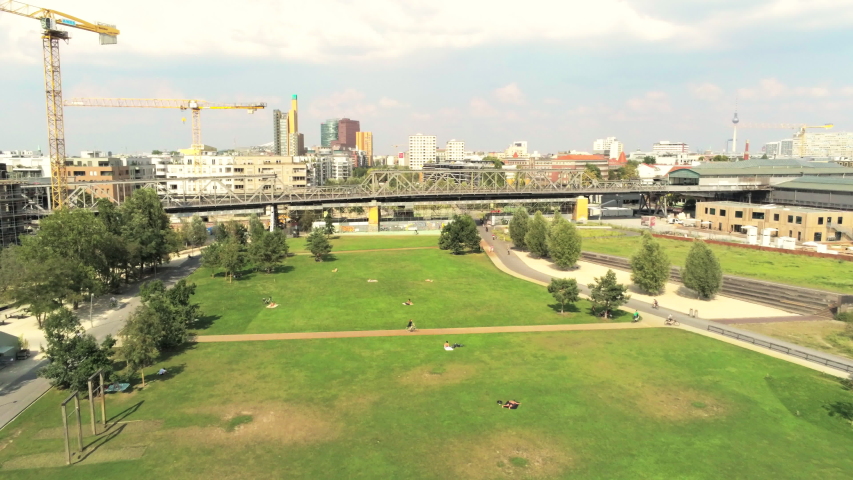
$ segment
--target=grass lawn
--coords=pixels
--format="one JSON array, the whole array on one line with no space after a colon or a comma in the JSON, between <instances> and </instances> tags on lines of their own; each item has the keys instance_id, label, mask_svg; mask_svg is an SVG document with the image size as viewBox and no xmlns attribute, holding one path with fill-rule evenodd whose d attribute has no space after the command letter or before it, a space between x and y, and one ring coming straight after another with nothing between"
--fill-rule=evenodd
<instances>
[{"instance_id":1,"label":"grass lawn","mask_svg":"<svg viewBox=\"0 0 853 480\"><path fill-rule=\"evenodd\" d=\"M198 285L194 300L201 304L210 325L198 334L227 334L396 329L403 329L411 318L419 328L462 327L574 323L591 323L602 321L589 314L589 302L582 300L561 315L554 309L555 302L545 288L500 272L484 254L456 256L440 250L411 250L340 254L332 261L316 262L309 256L288 257L284 272L275 274L247 273L230 285L221 275L211 279L208 269L199 269L189 279ZM270 297L280 306L274 309L265 308L261 298ZM622 311L616 321L629 321L630 314ZM408 299L412 299L414 306L401 305ZM377 279L377 283L368 283L367 279Z\"/></svg>"},{"instance_id":2,"label":"grass lawn","mask_svg":"<svg viewBox=\"0 0 853 480\"><path fill-rule=\"evenodd\" d=\"M402 337L201 344L149 368L149 376L162 365L172 372L143 390L108 396L108 417L127 422L112 429L115 433L93 443L90 456L77 466L64 467L58 404L69 392L51 391L0 433L0 471L3 479L213 479L217 478L404 479L587 478L591 479L686 478L847 479L853 477L853 431L848 420L827 413L853 402L853 393L842 390L836 380L810 370L708 338L676 330L647 330L475 335L447 340L467 344L455 352L444 352L441 337ZM496 399L521 401L519 410L498 409ZM88 405L83 401L83 423L88 433Z\"/></svg>"},{"instance_id":3,"label":"grass lawn","mask_svg":"<svg viewBox=\"0 0 853 480\"><path fill-rule=\"evenodd\" d=\"M728 274L805 287L847 293L853 291L853 262L753 250L709 244L719 260L724 274ZM629 258L640 248L641 236L631 237L602 237L584 239L582 250ZM688 242L664 239L657 239L666 251L674 265L683 266L688 252L692 244Z\"/></svg>"},{"instance_id":4,"label":"grass lawn","mask_svg":"<svg viewBox=\"0 0 853 480\"><path fill-rule=\"evenodd\" d=\"M800 345L843 356L853 359L853 340L843 334L846 326L845 322L833 320L822 320L818 321L784 322L745 324L737 324L738 328L768 335Z\"/></svg>"},{"instance_id":5,"label":"grass lawn","mask_svg":"<svg viewBox=\"0 0 853 480\"><path fill-rule=\"evenodd\" d=\"M438 235L424 235L426 234L412 235L389 236L371 235L362 236L350 235L333 236L330 241L333 247L333 252L338 251L344 251L378 249L406 248L419 247L438 247ZM307 234L297 238L288 238L287 241L291 253L307 253L306 242Z\"/></svg>"}]
</instances>

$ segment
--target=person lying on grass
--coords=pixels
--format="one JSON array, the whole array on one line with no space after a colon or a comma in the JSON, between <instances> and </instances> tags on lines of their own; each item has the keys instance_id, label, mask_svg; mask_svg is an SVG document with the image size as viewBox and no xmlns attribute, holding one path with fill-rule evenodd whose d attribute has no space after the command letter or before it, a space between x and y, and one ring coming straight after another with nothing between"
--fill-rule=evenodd
<instances>
[{"instance_id":1,"label":"person lying on grass","mask_svg":"<svg viewBox=\"0 0 853 480\"><path fill-rule=\"evenodd\" d=\"M454 348L446 341L444 345L444 349L447 351L452 351Z\"/></svg>"},{"instance_id":2,"label":"person lying on grass","mask_svg":"<svg viewBox=\"0 0 853 480\"><path fill-rule=\"evenodd\" d=\"M409 306L413 305L413 301L412 303L411 299L409 299L405 302L403 302L403 305L405 305Z\"/></svg>"},{"instance_id":3,"label":"person lying on grass","mask_svg":"<svg viewBox=\"0 0 853 480\"><path fill-rule=\"evenodd\" d=\"M517 407L522 403L512 400L508 400L502 405L502 408L515 409L519 408ZM500 404L500 401L498 401L498 404Z\"/></svg>"}]
</instances>

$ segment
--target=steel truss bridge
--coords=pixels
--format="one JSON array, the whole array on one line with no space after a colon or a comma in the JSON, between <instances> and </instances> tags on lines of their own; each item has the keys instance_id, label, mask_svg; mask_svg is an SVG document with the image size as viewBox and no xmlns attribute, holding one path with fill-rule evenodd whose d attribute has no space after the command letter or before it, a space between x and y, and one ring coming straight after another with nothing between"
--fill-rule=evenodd
<instances>
[{"instance_id":1,"label":"steel truss bridge","mask_svg":"<svg viewBox=\"0 0 853 480\"><path fill-rule=\"evenodd\" d=\"M80 182L68 182L67 207L95 209L98 198L106 198L120 205L136 188L151 188L157 191L167 212L181 212L263 207L272 205L291 206L306 206L342 203L367 203L422 202L451 203L455 201L536 200L622 193L641 194L646 208L651 208L662 198L671 193L710 197L722 194L769 190L767 185L673 185L665 183L644 183L639 180L599 180L582 171L568 171L563 169L507 170L472 169L468 170L437 170L409 171L405 170L373 171L359 184L321 187L295 187L287 185L276 175L239 175ZM50 184L22 184L23 191L30 200L30 208L48 214L44 199L48 197ZM236 187L244 185L246 180L251 180L253 192L247 193Z\"/></svg>"}]
</instances>

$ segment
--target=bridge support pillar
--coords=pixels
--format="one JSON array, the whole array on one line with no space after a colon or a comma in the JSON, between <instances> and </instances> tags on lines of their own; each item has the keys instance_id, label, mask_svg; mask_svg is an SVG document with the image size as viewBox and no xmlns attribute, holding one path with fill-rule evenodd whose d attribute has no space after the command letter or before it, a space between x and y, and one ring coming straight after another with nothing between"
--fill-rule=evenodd
<instances>
[{"instance_id":1,"label":"bridge support pillar","mask_svg":"<svg viewBox=\"0 0 853 480\"><path fill-rule=\"evenodd\" d=\"M270 205L266 207L269 212L269 232L274 232L278 217L277 212L277 205Z\"/></svg>"},{"instance_id":2,"label":"bridge support pillar","mask_svg":"<svg viewBox=\"0 0 853 480\"><path fill-rule=\"evenodd\" d=\"M586 223L588 219L589 206L589 201L586 197L580 196L576 198L572 218L575 222L582 223Z\"/></svg>"},{"instance_id":3,"label":"bridge support pillar","mask_svg":"<svg viewBox=\"0 0 853 480\"><path fill-rule=\"evenodd\" d=\"M368 207L368 232L379 232L380 220L380 210L378 205L372 205Z\"/></svg>"}]
</instances>

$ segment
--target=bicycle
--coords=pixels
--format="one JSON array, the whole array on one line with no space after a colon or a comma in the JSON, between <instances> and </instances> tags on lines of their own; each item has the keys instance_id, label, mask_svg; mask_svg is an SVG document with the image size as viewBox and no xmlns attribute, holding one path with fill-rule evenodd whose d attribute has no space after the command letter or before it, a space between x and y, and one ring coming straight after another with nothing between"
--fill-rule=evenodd
<instances>
[{"instance_id":1,"label":"bicycle","mask_svg":"<svg viewBox=\"0 0 853 480\"><path fill-rule=\"evenodd\" d=\"M674 319L669 319L665 320L665 326L680 326L680 322Z\"/></svg>"}]
</instances>

